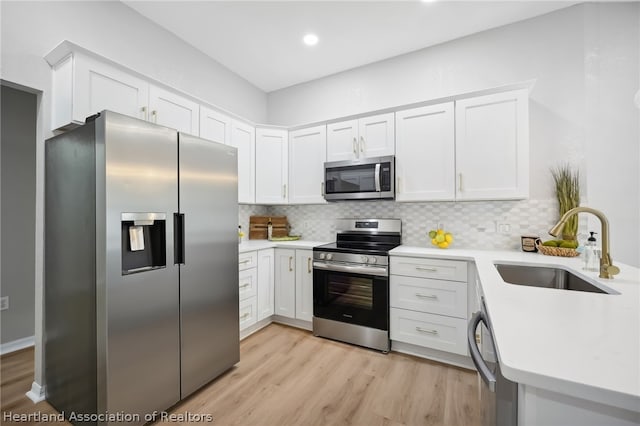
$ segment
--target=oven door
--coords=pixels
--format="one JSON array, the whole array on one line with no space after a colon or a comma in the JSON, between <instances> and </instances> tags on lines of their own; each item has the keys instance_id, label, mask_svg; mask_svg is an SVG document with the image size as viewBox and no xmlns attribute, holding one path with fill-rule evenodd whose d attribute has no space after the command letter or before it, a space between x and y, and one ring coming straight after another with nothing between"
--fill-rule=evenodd
<instances>
[{"instance_id":1,"label":"oven door","mask_svg":"<svg viewBox=\"0 0 640 426\"><path fill-rule=\"evenodd\" d=\"M387 331L389 327L389 282L388 275L372 275L358 269L368 269L363 267L343 265L336 267L343 270L332 270L330 265L318 262L314 264L313 281L313 311L315 317L333 320Z\"/></svg>"},{"instance_id":2,"label":"oven door","mask_svg":"<svg viewBox=\"0 0 640 426\"><path fill-rule=\"evenodd\" d=\"M329 201L367 199L393 199L395 194L394 187L394 157L378 157L355 161L325 162L325 199Z\"/></svg>"}]
</instances>

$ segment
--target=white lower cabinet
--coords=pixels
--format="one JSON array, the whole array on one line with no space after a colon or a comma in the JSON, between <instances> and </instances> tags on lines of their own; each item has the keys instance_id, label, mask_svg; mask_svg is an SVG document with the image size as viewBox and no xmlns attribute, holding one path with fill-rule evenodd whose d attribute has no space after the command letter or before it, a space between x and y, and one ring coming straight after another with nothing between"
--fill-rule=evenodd
<instances>
[{"instance_id":1,"label":"white lower cabinet","mask_svg":"<svg viewBox=\"0 0 640 426\"><path fill-rule=\"evenodd\" d=\"M313 250L296 250L296 272L295 293L296 305L295 318L306 321L312 321L313 311Z\"/></svg>"},{"instance_id":2,"label":"white lower cabinet","mask_svg":"<svg viewBox=\"0 0 640 426\"><path fill-rule=\"evenodd\" d=\"M258 250L257 260L258 264L257 270L258 274L257 279L257 304L258 308L257 313L257 320L260 321L273 315L274 313L274 277L275 279L274 270L274 249Z\"/></svg>"},{"instance_id":3,"label":"white lower cabinet","mask_svg":"<svg viewBox=\"0 0 640 426\"><path fill-rule=\"evenodd\" d=\"M467 302L467 278L468 264L462 261L393 256L390 259L390 336L392 341L401 342L417 346L464 356L468 355L466 332L468 315Z\"/></svg>"},{"instance_id":4,"label":"white lower cabinet","mask_svg":"<svg viewBox=\"0 0 640 426\"><path fill-rule=\"evenodd\" d=\"M275 249L276 266L275 271L275 314L284 317L311 322L313 313L313 259L311 250Z\"/></svg>"},{"instance_id":5,"label":"white lower cabinet","mask_svg":"<svg viewBox=\"0 0 640 426\"><path fill-rule=\"evenodd\" d=\"M295 318L295 263L296 259L295 250L291 249L275 249L275 314L285 317L291 318Z\"/></svg>"}]
</instances>

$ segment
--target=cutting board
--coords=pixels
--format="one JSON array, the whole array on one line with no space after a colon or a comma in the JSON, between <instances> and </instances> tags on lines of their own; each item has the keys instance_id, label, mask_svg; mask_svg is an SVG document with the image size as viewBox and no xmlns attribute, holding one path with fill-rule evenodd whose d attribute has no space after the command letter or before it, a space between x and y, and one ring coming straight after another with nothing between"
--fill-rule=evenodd
<instances>
[{"instance_id":1,"label":"cutting board","mask_svg":"<svg viewBox=\"0 0 640 426\"><path fill-rule=\"evenodd\" d=\"M286 216L251 216L250 220L249 239L267 239L268 235L268 224L270 218L271 220L273 228L272 235L274 237L285 237L288 235L289 229L288 221Z\"/></svg>"}]
</instances>

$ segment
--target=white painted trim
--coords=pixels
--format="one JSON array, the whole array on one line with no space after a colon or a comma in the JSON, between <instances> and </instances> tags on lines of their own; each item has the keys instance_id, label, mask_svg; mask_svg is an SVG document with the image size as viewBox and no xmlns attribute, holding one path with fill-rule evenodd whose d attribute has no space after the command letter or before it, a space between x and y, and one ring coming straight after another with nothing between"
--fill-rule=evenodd
<instances>
[{"instance_id":1,"label":"white painted trim","mask_svg":"<svg viewBox=\"0 0 640 426\"><path fill-rule=\"evenodd\" d=\"M26 396L30 399L35 403L37 403L45 400L46 398L45 387L41 385L34 381L32 384L31 390L26 393Z\"/></svg>"},{"instance_id":2,"label":"white painted trim","mask_svg":"<svg viewBox=\"0 0 640 426\"><path fill-rule=\"evenodd\" d=\"M309 331L312 331L312 322L293 318L286 317L278 315L274 315L272 318L274 322L302 329Z\"/></svg>"},{"instance_id":3,"label":"white painted trim","mask_svg":"<svg viewBox=\"0 0 640 426\"><path fill-rule=\"evenodd\" d=\"M35 337L33 336L18 339L10 342L4 343L0 345L0 355L4 355L13 352L29 347L34 346L35 342Z\"/></svg>"},{"instance_id":4,"label":"white painted trim","mask_svg":"<svg viewBox=\"0 0 640 426\"><path fill-rule=\"evenodd\" d=\"M391 343L391 351L402 353L443 363L471 370L476 370L476 369L472 362L470 357L429 348L392 340Z\"/></svg>"},{"instance_id":5,"label":"white painted trim","mask_svg":"<svg viewBox=\"0 0 640 426\"><path fill-rule=\"evenodd\" d=\"M272 323L272 317L270 316L240 331L240 341L241 341L258 331L264 328Z\"/></svg>"}]
</instances>

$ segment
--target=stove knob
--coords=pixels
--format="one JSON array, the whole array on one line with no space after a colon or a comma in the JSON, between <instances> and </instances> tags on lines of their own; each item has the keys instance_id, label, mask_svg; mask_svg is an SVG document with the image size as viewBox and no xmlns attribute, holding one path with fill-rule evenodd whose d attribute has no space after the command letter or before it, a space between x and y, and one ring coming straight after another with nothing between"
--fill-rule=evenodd
<instances>
[{"instance_id":1,"label":"stove knob","mask_svg":"<svg viewBox=\"0 0 640 426\"><path fill-rule=\"evenodd\" d=\"M327 254L326 255L326 260L331 260L333 257L334 256L330 253L329 253Z\"/></svg>"},{"instance_id":2,"label":"stove knob","mask_svg":"<svg viewBox=\"0 0 640 426\"><path fill-rule=\"evenodd\" d=\"M374 258L371 259L370 262L371 263L375 264L375 262L376 264L378 259L374 257Z\"/></svg>"},{"instance_id":3,"label":"stove knob","mask_svg":"<svg viewBox=\"0 0 640 426\"><path fill-rule=\"evenodd\" d=\"M369 258L366 256L362 256L361 259L363 263L367 263L369 262Z\"/></svg>"},{"instance_id":4,"label":"stove knob","mask_svg":"<svg viewBox=\"0 0 640 426\"><path fill-rule=\"evenodd\" d=\"M324 260L325 258L325 253L320 253L319 255L319 259Z\"/></svg>"}]
</instances>

